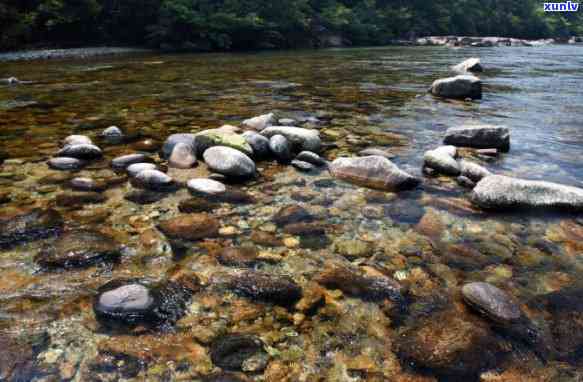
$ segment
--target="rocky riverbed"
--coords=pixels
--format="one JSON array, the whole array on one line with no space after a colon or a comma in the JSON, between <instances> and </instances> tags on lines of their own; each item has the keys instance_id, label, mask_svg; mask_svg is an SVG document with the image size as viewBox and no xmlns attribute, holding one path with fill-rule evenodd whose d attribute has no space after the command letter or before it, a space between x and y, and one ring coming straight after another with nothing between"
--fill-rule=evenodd
<instances>
[{"instance_id":1,"label":"rocky riverbed","mask_svg":"<svg viewBox=\"0 0 583 382\"><path fill-rule=\"evenodd\" d=\"M108 58L89 62L2 64L2 72L22 82L0 85L0 328L1 334L0 379L11 381L93 380L170 381L575 381L582 378L582 259L581 170L580 95L573 84L581 80L579 50L567 47L515 48L515 54L481 54L480 69L460 74L481 82L481 98L426 92L433 81L460 75L458 63L483 51L479 49L462 52L420 48L231 56L215 55Z\"/></svg>"}]
</instances>

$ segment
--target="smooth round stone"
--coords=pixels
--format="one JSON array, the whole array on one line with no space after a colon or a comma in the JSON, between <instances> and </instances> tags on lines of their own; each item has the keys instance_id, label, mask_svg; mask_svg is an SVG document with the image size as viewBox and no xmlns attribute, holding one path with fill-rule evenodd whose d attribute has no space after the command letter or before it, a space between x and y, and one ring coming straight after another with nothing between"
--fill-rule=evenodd
<instances>
[{"instance_id":1,"label":"smooth round stone","mask_svg":"<svg viewBox=\"0 0 583 382\"><path fill-rule=\"evenodd\" d=\"M315 166L310 163L298 160L293 160L291 163L292 166L298 170L304 172L309 172L315 169Z\"/></svg>"},{"instance_id":2,"label":"smooth round stone","mask_svg":"<svg viewBox=\"0 0 583 382\"><path fill-rule=\"evenodd\" d=\"M95 181L94 179L82 177L78 177L71 180L70 184L73 189L81 191L103 191L105 188L105 184Z\"/></svg>"},{"instance_id":3,"label":"smooth round stone","mask_svg":"<svg viewBox=\"0 0 583 382\"><path fill-rule=\"evenodd\" d=\"M110 126L103 131L102 134L105 140L111 143L118 143L122 141L124 136L124 135L120 128L116 126Z\"/></svg>"},{"instance_id":4,"label":"smooth round stone","mask_svg":"<svg viewBox=\"0 0 583 382\"><path fill-rule=\"evenodd\" d=\"M128 285L125 285L113 290L103 293L99 298L99 304L102 309L107 310L137 310L146 309L153 304L154 300L150 293L149 289L142 285L138 284L132 284Z\"/></svg>"},{"instance_id":5,"label":"smooth round stone","mask_svg":"<svg viewBox=\"0 0 583 382\"><path fill-rule=\"evenodd\" d=\"M223 369L232 371L243 370L251 370L247 367L249 358L263 358L262 356L265 352L263 342L257 337L249 335L230 334L219 338L214 341L211 346L210 354L213 364ZM253 371L264 368L264 367L254 369Z\"/></svg>"},{"instance_id":6,"label":"smooth round stone","mask_svg":"<svg viewBox=\"0 0 583 382\"><path fill-rule=\"evenodd\" d=\"M153 290L149 287L138 281L132 280L114 280L100 287L93 303L93 310L98 321L106 327L134 327L138 325L142 325L157 324L162 319L156 314L156 309L159 305L159 296L154 294Z\"/></svg>"},{"instance_id":7,"label":"smooth round stone","mask_svg":"<svg viewBox=\"0 0 583 382\"><path fill-rule=\"evenodd\" d=\"M162 156L165 158L169 158L173 150L175 145L179 143L184 143L189 145L195 148L195 134L187 133L182 133L178 134L174 134L168 137L164 143L162 149Z\"/></svg>"},{"instance_id":8,"label":"smooth round stone","mask_svg":"<svg viewBox=\"0 0 583 382\"><path fill-rule=\"evenodd\" d=\"M197 194L213 196L225 193L227 189L225 185L215 180L207 179L199 178L201 179L192 179L187 182L187 186L190 191Z\"/></svg>"},{"instance_id":9,"label":"smooth round stone","mask_svg":"<svg viewBox=\"0 0 583 382\"><path fill-rule=\"evenodd\" d=\"M137 153L135 154L130 154L121 156L113 159L111 164L114 169L125 169L129 166L136 163L145 163L152 162L152 159L148 156L144 154Z\"/></svg>"},{"instance_id":10,"label":"smooth round stone","mask_svg":"<svg viewBox=\"0 0 583 382\"><path fill-rule=\"evenodd\" d=\"M93 144L92 140L88 137L84 135L70 135L64 139L64 144L65 146L70 145L87 144L91 145Z\"/></svg>"},{"instance_id":11,"label":"smooth round stone","mask_svg":"<svg viewBox=\"0 0 583 382\"><path fill-rule=\"evenodd\" d=\"M85 160L101 158L103 154L100 148L92 144L71 144L73 145L68 145L63 148L58 152L57 156L70 157L80 159L85 159Z\"/></svg>"},{"instance_id":12,"label":"smooth round stone","mask_svg":"<svg viewBox=\"0 0 583 382\"><path fill-rule=\"evenodd\" d=\"M488 318L496 322L507 323L519 319L522 314L519 307L507 293L496 287L490 284L481 282L477 282L464 285L462 289L462 293L465 302Z\"/></svg>"},{"instance_id":13,"label":"smooth round stone","mask_svg":"<svg viewBox=\"0 0 583 382\"><path fill-rule=\"evenodd\" d=\"M196 158L194 154L194 150L193 146L185 143L179 142L174 147L170 156L168 160L168 164L170 168L184 169L188 169L193 167L197 162Z\"/></svg>"},{"instance_id":14,"label":"smooth round stone","mask_svg":"<svg viewBox=\"0 0 583 382\"><path fill-rule=\"evenodd\" d=\"M86 165L85 161L76 158L62 157L55 158L51 158L48 162L49 167L56 170L61 170L65 171L72 170L78 170L82 168Z\"/></svg>"},{"instance_id":15,"label":"smooth round stone","mask_svg":"<svg viewBox=\"0 0 583 382\"><path fill-rule=\"evenodd\" d=\"M213 171L230 177L245 178L251 177L255 175L256 169L255 163L245 154L237 150L228 147L220 146L216 146L210 148L205 151L203 156L206 164Z\"/></svg>"},{"instance_id":16,"label":"smooth round stone","mask_svg":"<svg viewBox=\"0 0 583 382\"><path fill-rule=\"evenodd\" d=\"M271 151L276 158L280 161L285 162L289 162L292 158L292 153L291 146L287 138L282 135L278 134L271 137L269 141L269 146Z\"/></svg>"},{"instance_id":17,"label":"smooth round stone","mask_svg":"<svg viewBox=\"0 0 583 382\"><path fill-rule=\"evenodd\" d=\"M318 154L308 151L302 151L297 155L295 159L301 161L306 162L319 167L327 165L327 161L319 156Z\"/></svg>"},{"instance_id":18,"label":"smooth round stone","mask_svg":"<svg viewBox=\"0 0 583 382\"><path fill-rule=\"evenodd\" d=\"M136 163L129 165L126 169L126 170L129 176L134 177L138 175L141 172L145 170L156 170L157 168L155 164L151 163Z\"/></svg>"},{"instance_id":19,"label":"smooth round stone","mask_svg":"<svg viewBox=\"0 0 583 382\"><path fill-rule=\"evenodd\" d=\"M140 187L153 190L162 190L170 188L174 185L173 179L169 176L161 171L155 170L144 170L136 175L133 179L135 180L134 184Z\"/></svg>"},{"instance_id":20,"label":"smooth round stone","mask_svg":"<svg viewBox=\"0 0 583 382\"><path fill-rule=\"evenodd\" d=\"M255 158L265 158L269 156L271 152L269 146L269 139L258 133L251 131L246 132L241 135L252 148Z\"/></svg>"},{"instance_id":21,"label":"smooth round stone","mask_svg":"<svg viewBox=\"0 0 583 382\"><path fill-rule=\"evenodd\" d=\"M33 210L16 215L11 214L7 215L0 215L0 248L9 247L17 243L27 242L49 237L61 232L64 224L62 216L55 210L51 209L46 210L34 209Z\"/></svg>"}]
</instances>

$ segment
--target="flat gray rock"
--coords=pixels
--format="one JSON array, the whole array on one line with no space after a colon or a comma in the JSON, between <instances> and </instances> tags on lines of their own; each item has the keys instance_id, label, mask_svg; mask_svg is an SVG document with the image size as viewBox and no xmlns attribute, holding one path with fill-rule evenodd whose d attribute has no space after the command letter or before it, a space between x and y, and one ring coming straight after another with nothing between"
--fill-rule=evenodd
<instances>
[{"instance_id":1,"label":"flat gray rock","mask_svg":"<svg viewBox=\"0 0 583 382\"><path fill-rule=\"evenodd\" d=\"M317 154L309 151L302 151L296 156L295 160L306 162L318 167L322 167L327 165L329 163L328 162Z\"/></svg>"},{"instance_id":2,"label":"flat gray rock","mask_svg":"<svg viewBox=\"0 0 583 382\"><path fill-rule=\"evenodd\" d=\"M490 284L481 282L475 282L463 286L462 293L464 300L469 305L493 321L501 323L507 323L518 320L522 315L520 308L507 293L496 287Z\"/></svg>"},{"instance_id":3,"label":"flat gray rock","mask_svg":"<svg viewBox=\"0 0 583 382\"><path fill-rule=\"evenodd\" d=\"M461 175L473 181L474 182L478 182L482 179L493 174L488 170L482 166L467 160L462 160L459 162L461 170Z\"/></svg>"},{"instance_id":4,"label":"flat gray rock","mask_svg":"<svg viewBox=\"0 0 583 382\"><path fill-rule=\"evenodd\" d=\"M457 152L456 148L453 146L443 146L436 149L428 151L424 154L424 165L442 174L454 176L458 176L461 172L460 164L455 159Z\"/></svg>"},{"instance_id":5,"label":"flat gray rock","mask_svg":"<svg viewBox=\"0 0 583 382\"><path fill-rule=\"evenodd\" d=\"M496 209L500 210L516 208L559 209L573 211L583 211L583 189L549 182L524 180L500 175L491 175L482 179L476 186L473 191L471 198L472 202L478 206L485 209Z\"/></svg>"},{"instance_id":6,"label":"flat gray rock","mask_svg":"<svg viewBox=\"0 0 583 382\"><path fill-rule=\"evenodd\" d=\"M205 151L203 156L205 162L212 172L216 172L230 177L243 178L253 177L256 171L256 166L252 159L240 151L229 147L219 146L209 148Z\"/></svg>"},{"instance_id":7,"label":"flat gray rock","mask_svg":"<svg viewBox=\"0 0 583 382\"><path fill-rule=\"evenodd\" d=\"M346 158L341 158L334 160L330 166L330 170L334 177L360 186L377 189L391 191L400 191L414 188L420 184L420 179L415 177L400 169L388 159L380 156L366 156L368 157Z\"/></svg>"},{"instance_id":8,"label":"flat gray rock","mask_svg":"<svg viewBox=\"0 0 583 382\"><path fill-rule=\"evenodd\" d=\"M305 151L320 152L321 146L321 139L317 130L286 126L271 126L263 130L261 134L269 138L273 137L275 135L282 135L288 139L292 146L292 150L296 152Z\"/></svg>"},{"instance_id":9,"label":"flat gray rock","mask_svg":"<svg viewBox=\"0 0 583 382\"><path fill-rule=\"evenodd\" d=\"M226 192L227 190L226 186L222 183L211 179L199 178L197 179L192 179L187 182L187 186L190 191L196 194L199 194L207 196L213 196L222 194Z\"/></svg>"},{"instance_id":10,"label":"flat gray rock","mask_svg":"<svg viewBox=\"0 0 583 382\"><path fill-rule=\"evenodd\" d=\"M464 99L468 98L473 99L482 99L482 84L480 79L472 75L459 75L459 76L441 79L436 80L432 85L431 90L432 94L439 97L457 99Z\"/></svg>"},{"instance_id":11,"label":"flat gray rock","mask_svg":"<svg viewBox=\"0 0 583 382\"><path fill-rule=\"evenodd\" d=\"M446 136L443 142L447 145L451 145L461 147L468 147L480 149L490 149L494 148L507 153L510 149L510 132L507 127L487 125L476 125L474 126L466 126L450 128L446 132Z\"/></svg>"}]
</instances>

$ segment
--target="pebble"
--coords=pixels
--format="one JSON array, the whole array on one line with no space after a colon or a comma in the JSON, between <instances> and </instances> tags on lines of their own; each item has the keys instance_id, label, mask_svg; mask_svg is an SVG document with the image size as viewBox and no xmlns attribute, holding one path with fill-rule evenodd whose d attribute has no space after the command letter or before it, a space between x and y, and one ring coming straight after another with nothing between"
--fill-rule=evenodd
<instances>
[{"instance_id":1,"label":"pebble","mask_svg":"<svg viewBox=\"0 0 583 382\"><path fill-rule=\"evenodd\" d=\"M187 186L190 191L195 194L205 196L214 196L219 195L224 193L228 190L225 185L217 181L212 180L210 179L198 178L196 179L192 179L187 182Z\"/></svg>"},{"instance_id":2,"label":"pebble","mask_svg":"<svg viewBox=\"0 0 583 382\"><path fill-rule=\"evenodd\" d=\"M156 170L157 168L155 164L151 163L135 163L130 165L125 169L130 177L134 177L138 175L141 172L145 170Z\"/></svg>"},{"instance_id":3,"label":"pebble","mask_svg":"<svg viewBox=\"0 0 583 382\"><path fill-rule=\"evenodd\" d=\"M82 160L76 158L62 157L55 158L51 158L48 162L49 167L56 170L68 171L75 170L79 170L83 168L86 164L86 162Z\"/></svg>"}]
</instances>

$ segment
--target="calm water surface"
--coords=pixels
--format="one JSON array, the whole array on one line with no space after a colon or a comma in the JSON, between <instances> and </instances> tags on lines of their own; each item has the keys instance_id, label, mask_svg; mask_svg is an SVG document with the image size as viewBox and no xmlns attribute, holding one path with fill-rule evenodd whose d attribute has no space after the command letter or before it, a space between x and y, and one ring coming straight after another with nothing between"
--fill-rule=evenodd
<instances>
[{"instance_id":1,"label":"calm water surface","mask_svg":"<svg viewBox=\"0 0 583 382\"><path fill-rule=\"evenodd\" d=\"M309 176L271 162L259 163L261 178L238 186L253 196L256 203L241 205L224 203L210 213L220 221L221 236L192 243L174 243L155 230L159 223L181 214L177 205L190 197L184 188L148 205L126 200L133 187L109 168L109 159L139 150L135 143L149 137L162 142L169 134L214 128L268 112L300 121L306 127L317 129L329 147L326 158L357 154L363 148L380 147L391 151L400 167L420 176L423 152L440 145L446 128L471 123L506 125L512 130L512 151L496 160L485 160L468 151L463 154L497 173L583 187L583 49L574 45L532 48L388 48L226 55L144 55L83 61L0 63L0 78L13 76L31 83L0 89L0 154L9 159L0 167L0 193L2 217L35 208L54 208L64 217L66 230L89 229L107 233L125 246L120 264L58 271L41 270L33 258L55 238L28 242L0 252L0 328L5 335L0 344L10 352L0 356L0 380L165 380L198 381L218 370L208 352L214 340L226 333L253 334L265 341L268 356L261 367L240 377L258 381L427 381L437 380L572 381L583 379L583 222L582 216L521 213L493 214L473 209L466 192L450 178L426 178L421 189L396 195L374 192L332 180L326 170ZM181 319L170 328L113 334L96 323L91 306L97 288L115 278L146 278L158 283L197 275L204 287L192 297ZM290 275L314 301L287 309L236 296L223 282L241 269L221 265L215 257L222 247L254 246L260 254L255 268L273 275ZM507 329L491 323L467 309L459 297L460 286L469 281L489 281L515 297L526 317L522 328ZM396 310L393 303L323 288L315 282L322 271L333 264L360 271L365 277L390 276L402 283L407 300ZM425 93L434 79L450 75L448 67L474 55L483 59L485 99L473 103L438 100ZM61 139L71 134L89 134L104 150L106 158L73 175L48 169L46 162L59 148ZM326 234L287 235L271 221L280 207L300 204L326 225ZM59 202L59 196L73 194L67 185L72 176L90 176L110 182L104 200L74 204ZM119 126L130 135L127 142L113 146L99 140L99 132L111 125ZM208 175L202 164L196 170L168 171L179 180ZM526 327L533 328L539 342L529 342ZM266 234L277 242L268 245L256 238Z\"/></svg>"}]
</instances>

